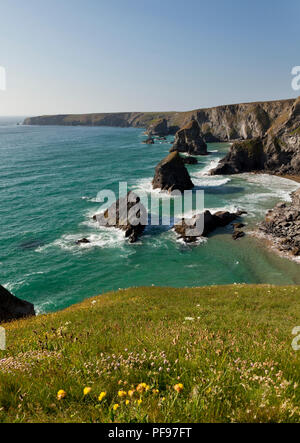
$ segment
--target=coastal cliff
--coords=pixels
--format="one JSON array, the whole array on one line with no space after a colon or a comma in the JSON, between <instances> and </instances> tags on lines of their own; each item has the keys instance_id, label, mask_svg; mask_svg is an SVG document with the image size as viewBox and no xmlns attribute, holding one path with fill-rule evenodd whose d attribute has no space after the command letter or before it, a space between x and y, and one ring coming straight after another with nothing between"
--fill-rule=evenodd
<instances>
[{"instance_id":1,"label":"coastal cliff","mask_svg":"<svg viewBox=\"0 0 300 443\"><path fill-rule=\"evenodd\" d=\"M234 143L230 151L217 167L212 173L213 175L260 171L285 175L298 175L300 172L300 97L294 101L290 107L284 109L273 122L265 134L256 137L249 140Z\"/></svg>"},{"instance_id":2,"label":"coastal cliff","mask_svg":"<svg viewBox=\"0 0 300 443\"><path fill-rule=\"evenodd\" d=\"M100 126L123 127L137 127L144 128L153 134L162 135L174 134L179 130L194 120L198 123L205 142L221 142L232 141L240 139L250 139L254 137L262 137L270 129L272 125L281 114L289 111L294 103L293 99L274 101L238 104L221 106L210 108L206 108L185 112L145 112L110 113L71 115L66 114L62 115L48 115L36 117L31 117L24 120L24 125L54 125L77 126Z\"/></svg>"}]
</instances>

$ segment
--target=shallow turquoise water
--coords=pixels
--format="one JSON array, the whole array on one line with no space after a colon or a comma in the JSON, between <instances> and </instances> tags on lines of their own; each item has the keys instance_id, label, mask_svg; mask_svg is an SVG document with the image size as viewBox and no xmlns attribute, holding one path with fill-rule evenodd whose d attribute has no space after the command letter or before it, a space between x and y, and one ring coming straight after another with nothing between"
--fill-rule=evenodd
<instances>
[{"instance_id":1,"label":"shallow turquoise water","mask_svg":"<svg viewBox=\"0 0 300 443\"><path fill-rule=\"evenodd\" d=\"M128 245L122 233L113 229L100 229L91 222L91 216L98 211L97 193L104 188L117 191L119 181L128 181L131 189L149 191L155 165L169 152L170 144L142 145L143 131L138 129L71 127L30 127L16 126L14 119L1 119L0 124L0 196L1 200L0 261L0 282L20 297L32 301L41 313L63 308L88 297L114 289L145 285L155 285L179 287L229 283L300 283L299 265L277 256L262 246L261 242L249 236L241 241L235 242L231 239L228 228L218 231L205 242L195 246L186 246L177 241L174 232L166 228L147 228L145 235L136 245ZM289 193L298 187L292 181L267 176L247 174L235 177L211 177L204 174L229 149L227 144L210 144L209 149L213 152L210 156L200 158L200 164L189 168L194 183L205 191L205 207L210 208L242 208L250 211L245 220L249 225L249 229L279 200L288 199ZM77 246L74 241L87 236L91 241L91 245Z\"/></svg>"}]
</instances>

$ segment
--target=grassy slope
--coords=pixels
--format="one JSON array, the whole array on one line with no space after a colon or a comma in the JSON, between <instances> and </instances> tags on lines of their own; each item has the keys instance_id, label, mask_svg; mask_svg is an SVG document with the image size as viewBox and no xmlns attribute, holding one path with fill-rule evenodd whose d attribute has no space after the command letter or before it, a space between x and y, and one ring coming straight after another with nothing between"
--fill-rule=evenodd
<instances>
[{"instance_id":1,"label":"grassy slope","mask_svg":"<svg viewBox=\"0 0 300 443\"><path fill-rule=\"evenodd\" d=\"M195 289L141 288L107 294L84 302L65 311L7 325L8 350L0 353L0 401L0 421L7 422L63 422L68 421L103 422L167 422L300 421L300 373L299 369L300 353L292 349L292 329L300 324L300 287L245 286L244 285ZM120 389L127 391L141 382L147 383L152 389L143 395L141 406L135 401L141 397L136 393L128 406L117 396ZM58 402L56 395L61 388L68 394L64 400ZM177 394L172 386L181 382L184 386L183 393ZM96 398L102 390L107 392L107 398L100 404ZM93 389L84 399L82 389L87 386ZM117 402L121 407L114 413L111 408ZM151 391L159 388L158 395ZM195 321L185 319L191 316Z\"/></svg>"}]
</instances>

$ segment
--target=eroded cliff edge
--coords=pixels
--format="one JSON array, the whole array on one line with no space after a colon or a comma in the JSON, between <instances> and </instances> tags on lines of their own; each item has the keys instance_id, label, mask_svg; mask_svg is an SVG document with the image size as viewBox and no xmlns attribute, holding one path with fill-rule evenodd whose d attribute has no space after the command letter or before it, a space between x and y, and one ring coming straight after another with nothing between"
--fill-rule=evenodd
<instances>
[{"instance_id":1,"label":"eroded cliff edge","mask_svg":"<svg viewBox=\"0 0 300 443\"><path fill-rule=\"evenodd\" d=\"M285 175L300 175L300 97L294 101L290 107L282 111L265 133L266 134L244 141L235 142L226 156L211 174L230 174L260 171Z\"/></svg>"},{"instance_id":2,"label":"eroded cliff edge","mask_svg":"<svg viewBox=\"0 0 300 443\"><path fill-rule=\"evenodd\" d=\"M78 126L101 126L124 127L136 127L145 128L154 134L161 135L175 134L180 129L187 125L194 119L199 125L202 136L206 142L221 142L232 141L242 139L250 139L254 137L263 137L280 115L289 111L294 103L294 99L229 105L200 109L187 112L167 112L153 113L149 112L143 113L139 112L119 113L83 114L79 115L49 115L27 118L24 122L25 125L55 125Z\"/></svg>"}]
</instances>

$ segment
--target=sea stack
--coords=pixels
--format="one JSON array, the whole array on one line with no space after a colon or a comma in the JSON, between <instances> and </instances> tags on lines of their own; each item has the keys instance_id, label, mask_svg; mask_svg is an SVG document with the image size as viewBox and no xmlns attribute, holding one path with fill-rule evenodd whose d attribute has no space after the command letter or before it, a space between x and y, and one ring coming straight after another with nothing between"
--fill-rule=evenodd
<instances>
[{"instance_id":1,"label":"sea stack","mask_svg":"<svg viewBox=\"0 0 300 443\"><path fill-rule=\"evenodd\" d=\"M171 192L174 190L178 190L181 192L193 189L194 185L191 180L191 179L182 159L177 151L171 153L158 164L155 171L155 175L152 184L154 189L159 189Z\"/></svg>"},{"instance_id":2,"label":"sea stack","mask_svg":"<svg viewBox=\"0 0 300 443\"><path fill-rule=\"evenodd\" d=\"M190 219L182 219L180 223L179 223L174 226L174 230L185 243L191 243L196 241L200 237L206 237L217 228L224 227L231 223L241 215L241 212L233 213L226 211L220 211L213 214L210 211L206 210L203 214L199 214ZM198 232L199 226L202 226L202 232Z\"/></svg>"},{"instance_id":3,"label":"sea stack","mask_svg":"<svg viewBox=\"0 0 300 443\"><path fill-rule=\"evenodd\" d=\"M18 298L13 295L7 290L2 286L0 284L0 323L7 322L27 317L35 316L35 312L33 304L22 300Z\"/></svg>"},{"instance_id":4,"label":"sea stack","mask_svg":"<svg viewBox=\"0 0 300 443\"><path fill-rule=\"evenodd\" d=\"M171 152L177 151L179 152L183 152L187 153L191 155L208 155L207 149L207 145L204 140L201 134L201 130L199 125L195 119L194 119L176 133L173 147L171 148Z\"/></svg>"},{"instance_id":5,"label":"sea stack","mask_svg":"<svg viewBox=\"0 0 300 443\"><path fill-rule=\"evenodd\" d=\"M148 216L146 208L142 204L139 197L133 192L129 192L125 197L122 197L118 200L108 209L102 214L95 215L93 219L98 222L101 226L118 228L125 231L125 237L128 238L130 243L135 243L143 233L148 221Z\"/></svg>"},{"instance_id":6,"label":"sea stack","mask_svg":"<svg viewBox=\"0 0 300 443\"><path fill-rule=\"evenodd\" d=\"M153 136L164 137L168 135L169 134L168 123L166 119L164 118L160 118L156 120L149 126L149 127L147 132Z\"/></svg>"}]
</instances>

